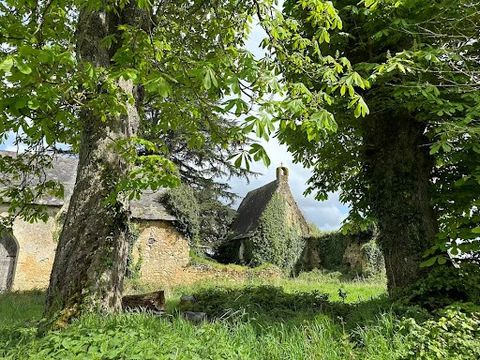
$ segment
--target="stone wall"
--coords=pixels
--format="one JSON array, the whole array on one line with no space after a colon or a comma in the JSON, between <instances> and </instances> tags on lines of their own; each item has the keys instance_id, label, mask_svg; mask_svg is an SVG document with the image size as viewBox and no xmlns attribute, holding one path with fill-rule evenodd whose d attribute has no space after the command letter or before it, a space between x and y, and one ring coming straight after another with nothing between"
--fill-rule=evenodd
<instances>
[{"instance_id":1,"label":"stone wall","mask_svg":"<svg viewBox=\"0 0 480 360\"><path fill-rule=\"evenodd\" d=\"M354 234L345 235L339 232L326 233L315 237L310 237L306 239L306 244L299 262L296 267L296 272L306 271L310 271L314 269L323 269L331 271L339 271L353 275L369 276L384 272L384 266L383 257L376 242L375 235L371 230Z\"/></svg>"},{"instance_id":2,"label":"stone wall","mask_svg":"<svg viewBox=\"0 0 480 360\"><path fill-rule=\"evenodd\" d=\"M50 218L47 222L28 223L20 219L16 219L13 226L13 235L18 245L18 250L15 269L13 277L12 290L21 290L42 289L48 287L51 270L53 265L54 256L57 243L53 235L56 231L56 224L55 217L60 208L58 207L52 207L48 210ZM0 213L7 211L6 207L0 207Z\"/></svg>"},{"instance_id":3,"label":"stone wall","mask_svg":"<svg viewBox=\"0 0 480 360\"><path fill-rule=\"evenodd\" d=\"M385 268L384 259L380 249L373 238L366 243L353 242L348 245L343 256L343 261L350 273L354 273L360 275L369 276L383 272Z\"/></svg>"},{"instance_id":4,"label":"stone wall","mask_svg":"<svg viewBox=\"0 0 480 360\"><path fill-rule=\"evenodd\" d=\"M280 181L280 183L277 192L282 195L285 200L286 204L286 221L289 226L296 228L300 231L303 237L309 236L310 230L308 224L305 219L294 198L287 181Z\"/></svg>"},{"instance_id":5,"label":"stone wall","mask_svg":"<svg viewBox=\"0 0 480 360\"><path fill-rule=\"evenodd\" d=\"M190 250L188 242L173 226L171 222L163 221L139 221L134 224L138 230L138 238L135 242L132 251L132 262L133 268L137 268L138 274L134 274L142 283L157 284L161 284L170 283L174 278L178 278L190 261L189 252Z\"/></svg>"},{"instance_id":6,"label":"stone wall","mask_svg":"<svg viewBox=\"0 0 480 360\"><path fill-rule=\"evenodd\" d=\"M280 268L272 265L255 268L231 264L227 265L216 263L208 264L197 264L193 263L188 265L180 271L176 271L163 282L152 283L145 282L140 279L134 281L130 280L126 280L125 293L129 294L149 292L161 289L166 290L167 294L177 286L184 285L200 284L207 281L212 281L217 284L221 284L227 282L236 282L241 283L251 281L267 281L270 285L283 278L284 274Z\"/></svg>"},{"instance_id":7,"label":"stone wall","mask_svg":"<svg viewBox=\"0 0 480 360\"><path fill-rule=\"evenodd\" d=\"M173 279L184 276L184 270L189 262L189 243L173 226L171 222L165 221L150 221L142 220L135 222L135 226L138 230L138 238L132 250L133 260L133 266L138 265L138 276L140 281L154 285L168 283ZM61 207L49 207L49 221L43 222L29 223L19 219L15 220L12 231L18 246L18 251L11 290L21 290L44 289L48 287L50 275L52 268L60 229L57 220ZM6 212L7 208L4 206L0 208L0 214Z\"/></svg>"},{"instance_id":8,"label":"stone wall","mask_svg":"<svg viewBox=\"0 0 480 360\"><path fill-rule=\"evenodd\" d=\"M279 279L282 273L278 268L270 267L259 269L251 269L238 266L216 266L205 264L190 265L189 246L188 241L173 226L171 222L165 221L151 221L139 220L134 223L138 236L132 248L132 266L137 269L136 280L150 288L163 288L209 280L221 281L226 280L233 280L244 281L252 278ZM50 217L47 222L30 223L17 219L13 227L13 235L18 245L18 252L12 290L20 290L45 289L48 285L58 239L59 230L58 221L60 207L50 207L49 212ZM0 207L0 214L6 211L6 207Z\"/></svg>"}]
</instances>

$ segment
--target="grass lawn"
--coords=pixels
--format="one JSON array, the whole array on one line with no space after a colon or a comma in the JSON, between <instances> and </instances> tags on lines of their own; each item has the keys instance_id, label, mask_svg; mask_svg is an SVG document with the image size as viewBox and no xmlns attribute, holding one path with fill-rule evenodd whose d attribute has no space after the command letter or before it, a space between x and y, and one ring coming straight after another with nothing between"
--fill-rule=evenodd
<instances>
[{"instance_id":1,"label":"grass lawn","mask_svg":"<svg viewBox=\"0 0 480 360\"><path fill-rule=\"evenodd\" d=\"M186 287L175 287L167 292L167 315L163 317L146 314L122 314L110 316L90 316L76 322L61 332L51 332L41 338L36 335L36 326L41 317L44 295L40 292L16 293L0 295L0 358L13 359L274 359L413 359L418 358L412 350L412 340L410 335L402 329L402 324L390 310L390 305L385 296L385 284L381 281L341 281L339 277L316 273L306 273L295 279L280 279L271 283L257 279L252 279L241 283L227 282L205 282ZM192 310L207 312L210 321L199 324L194 324L183 319L178 311L178 301L181 294L193 294L197 300ZM339 288L347 295L343 300L339 296Z\"/></svg>"}]
</instances>

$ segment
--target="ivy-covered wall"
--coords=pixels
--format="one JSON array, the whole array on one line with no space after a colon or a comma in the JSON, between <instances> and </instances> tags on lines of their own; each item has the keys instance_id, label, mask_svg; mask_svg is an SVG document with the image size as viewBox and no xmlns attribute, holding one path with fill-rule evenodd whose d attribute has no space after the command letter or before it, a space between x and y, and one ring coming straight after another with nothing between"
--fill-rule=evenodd
<instances>
[{"instance_id":1,"label":"ivy-covered wall","mask_svg":"<svg viewBox=\"0 0 480 360\"><path fill-rule=\"evenodd\" d=\"M241 249L241 261L251 266L256 266L267 263L270 263L278 266L286 271L291 271L299 259L305 244L304 240L301 235L301 230L293 224L287 222L289 209L285 199L279 194L274 194L271 199L259 220L259 224L253 236L243 240L243 252Z\"/></svg>"},{"instance_id":2,"label":"ivy-covered wall","mask_svg":"<svg viewBox=\"0 0 480 360\"><path fill-rule=\"evenodd\" d=\"M334 271L339 271L356 275L369 276L380 273L384 271L384 262L382 254L373 231L367 231L354 234L343 234L340 232L333 232L324 234L306 239L306 244L301 257L295 268L296 272L307 271L315 269L324 269Z\"/></svg>"},{"instance_id":3,"label":"ivy-covered wall","mask_svg":"<svg viewBox=\"0 0 480 360\"><path fill-rule=\"evenodd\" d=\"M195 245L199 240L200 222L199 216L200 208L195 196L193 189L185 185L180 186L169 190L163 194L160 200L168 211L177 219L174 223L177 230L188 238L191 245Z\"/></svg>"}]
</instances>

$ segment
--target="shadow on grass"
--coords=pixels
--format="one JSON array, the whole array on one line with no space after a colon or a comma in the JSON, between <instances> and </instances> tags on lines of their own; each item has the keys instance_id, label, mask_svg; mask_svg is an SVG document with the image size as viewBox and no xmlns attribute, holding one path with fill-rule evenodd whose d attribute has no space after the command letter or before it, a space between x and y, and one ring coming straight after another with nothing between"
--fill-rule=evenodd
<instances>
[{"instance_id":1,"label":"shadow on grass","mask_svg":"<svg viewBox=\"0 0 480 360\"><path fill-rule=\"evenodd\" d=\"M301 324L317 316L327 316L334 322L350 328L375 321L380 314L390 311L391 303L385 295L353 303L347 303L330 301L328 295L318 291L300 292L287 292L281 287L266 285L253 285L237 288L223 287L202 289L192 294L196 300L193 304L185 306L180 305L171 298L168 302L175 307L170 307L171 311L194 311L205 312L211 320L230 320L241 321L254 320L261 323L282 322L294 324ZM44 292L37 291L7 293L0 296L0 330L15 328L19 324L31 326L41 319L44 302Z\"/></svg>"},{"instance_id":2,"label":"shadow on grass","mask_svg":"<svg viewBox=\"0 0 480 360\"><path fill-rule=\"evenodd\" d=\"M389 311L391 304L386 296L382 296L365 301L354 303L332 302L327 295L317 291L288 293L280 287L264 285L260 286L249 286L242 288L217 288L201 290L193 294L196 300L192 305L180 306L180 310L200 311L206 313L212 319L237 319L244 317L262 323L281 322L296 323L300 324L317 316L322 315L330 317L333 322L342 324L343 326L352 328L358 325L376 321L379 315Z\"/></svg>"},{"instance_id":3,"label":"shadow on grass","mask_svg":"<svg viewBox=\"0 0 480 360\"><path fill-rule=\"evenodd\" d=\"M235 288L223 287L200 289L192 294L196 300L193 304L186 306L179 305L177 300L169 299L169 312L184 311L197 311L207 313L210 320L254 320L262 323L281 322L288 322L294 324L299 324L318 316L327 316L334 322L352 328L359 324L365 324L376 320L378 316L390 310L392 304L385 295L353 303L346 303L330 300L329 295L318 291L298 292L285 292L282 287L267 285L253 285ZM0 294L0 330L15 328L19 325L31 326L41 319L44 302L44 292L36 290L25 292L16 292Z\"/></svg>"}]
</instances>

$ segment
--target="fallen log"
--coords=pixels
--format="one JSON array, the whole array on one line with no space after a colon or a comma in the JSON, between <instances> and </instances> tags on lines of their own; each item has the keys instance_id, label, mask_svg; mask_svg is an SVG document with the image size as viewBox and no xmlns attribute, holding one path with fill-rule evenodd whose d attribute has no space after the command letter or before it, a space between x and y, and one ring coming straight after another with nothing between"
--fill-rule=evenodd
<instances>
[{"instance_id":1,"label":"fallen log","mask_svg":"<svg viewBox=\"0 0 480 360\"><path fill-rule=\"evenodd\" d=\"M144 294L132 295L127 295L122 298L122 308L126 311L144 311L163 312L165 308L165 294L163 289L159 291Z\"/></svg>"}]
</instances>

